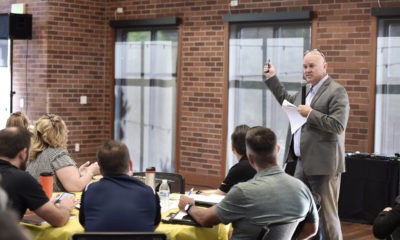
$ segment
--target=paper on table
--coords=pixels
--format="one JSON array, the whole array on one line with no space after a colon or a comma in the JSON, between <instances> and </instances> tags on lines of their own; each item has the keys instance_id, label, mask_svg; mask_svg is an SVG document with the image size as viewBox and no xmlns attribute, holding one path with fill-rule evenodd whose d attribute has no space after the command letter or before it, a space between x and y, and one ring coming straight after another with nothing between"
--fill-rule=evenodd
<instances>
[{"instance_id":1,"label":"paper on table","mask_svg":"<svg viewBox=\"0 0 400 240\"><path fill-rule=\"evenodd\" d=\"M194 199L196 204L203 205L211 206L216 204L223 200L225 196L223 195L212 194L210 195L200 195L194 194L196 195L192 195Z\"/></svg>"},{"instance_id":2,"label":"paper on table","mask_svg":"<svg viewBox=\"0 0 400 240\"><path fill-rule=\"evenodd\" d=\"M178 208L179 200L179 195L175 195L171 194L169 198L168 207L168 209L173 209Z\"/></svg>"},{"instance_id":3,"label":"paper on table","mask_svg":"<svg viewBox=\"0 0 400 240\"><path fill-rule=\"evenodd\" d=\"M183 216L184 218L187 214L187 213L180 211L175 215L176 216L173 218L177 219L181 219L179 220L183 219Z\"/></svg>"},{"instance_id":4,"label":"paper on table","mask_svg":"<svg viewBox=\"0 0 400 240\"><path fill-rule=\"evenodd\" d=\"M307 118L302 116L298 111L296 106L292 104L286 100L284 100L282 104L282 106L283 110L287 113L289 120L291 128L291 134L294 134L307 120Z\"/></svg>"}]
</instances>

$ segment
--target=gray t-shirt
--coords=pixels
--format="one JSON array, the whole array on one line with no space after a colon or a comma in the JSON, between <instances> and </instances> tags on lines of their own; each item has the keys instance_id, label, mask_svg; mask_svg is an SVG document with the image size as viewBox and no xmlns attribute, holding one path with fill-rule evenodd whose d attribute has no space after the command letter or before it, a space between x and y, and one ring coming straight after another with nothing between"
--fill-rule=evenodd
<instances>
[{"instance_id":1,"label":"gray t-shirt","mask_svg":"<svg viewBox=\"0 0 400 240\"><path fill-rule=\"evenodd\" d=\"M263 226L271 222L282 220L287 220L302 217L306 217L306 223L316 223L319 219L317 210L311 193L307 186L299 180L283 172L282 168L278 167L267 168L257 173L251 180L237 184L230 190L226 196L216 207L216 213L222 223L226 224L231 222L234 229L231 240L242 239L256 239Z\"/></svg>"},{"instance_id":2,"label":"gray t-shirt","mask_svg":"<svg viewBox=\"0 0 400 240\"><path fill-rule=\"evenodd\" d=\"M70 156L67 150L62 148L53 148L49 147L44 150L40 153L37 156L34 160L30 161L27 167L26 171L30 173L39 183L40 181L40 173L45 172L51 172L54 174L53 191L56 192L65 192L65 189L57 177L55 171L61 168L69 166L73 166L77 167L76 163Z\"/></svg>"}]
</instances>

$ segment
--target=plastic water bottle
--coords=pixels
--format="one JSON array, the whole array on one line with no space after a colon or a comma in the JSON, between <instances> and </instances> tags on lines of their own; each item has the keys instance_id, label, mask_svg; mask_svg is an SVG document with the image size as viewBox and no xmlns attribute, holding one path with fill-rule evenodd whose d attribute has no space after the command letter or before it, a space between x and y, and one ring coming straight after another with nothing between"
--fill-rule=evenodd
<instances>
[{"instance_id":1,"label":"plastic water bottle","mask_svg":"<svg viewBox=\"0 0 400 240\"><path fill-rule=\"evenodd\" d=\"M168 204L169 206L169 197L170 191L168 183L166 179L164 179L163 178L162 183L159 188L159 194L161 206L161 211L163 212L167 212L169 209Z\"/></svg>"}]
</instances>

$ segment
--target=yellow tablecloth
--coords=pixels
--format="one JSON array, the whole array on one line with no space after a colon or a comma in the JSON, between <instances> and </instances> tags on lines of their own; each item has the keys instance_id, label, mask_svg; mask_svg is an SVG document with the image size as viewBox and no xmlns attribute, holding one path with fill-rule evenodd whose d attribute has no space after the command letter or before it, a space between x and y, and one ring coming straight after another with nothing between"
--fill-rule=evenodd
<instances>
[{"instance_id":1,"label":"yellow tablecloth","mask_svg":"<svg viewBox=\"0 0 400 240\"><path fill-rule=\"evenodd\" d=\"M199 227L187 225L173 224L160 223L160 224L155 231L164 233L172 240L215 240L228 240L228 236L226 228L224 224L220 224L216 225L211 228L203 227ZM174 212L178 211L178 209L174 209L169 212ZM168 214L167 213L161 215L164 217Z\"/></svg>"},{"instance_id":2,"label":"yellow tablecloth","mask_svg":"<svg viewBox=\"0 0 400 240\"><path fill-rule=\"evenodd\" d=\"M80 232L84 232L84 228L80 225L79 220L79 210L76 209L71 212L75 215L70 219L67 224L62 227L53 227L49 224L45 224L41 226L37 226L32 224L21 223L31 234L36 240L69 240L74 233Z\"/></svg>"},{"instance_id":3,"label":"yellow tablecloth","mask_svg":"<svg viewBox=\"0 0 400 240\"><path fill-rule=\"evenodd\" d=\"M227 240L228 238L227 231L225 225L221 224L217 225L212 228L189 226L190 225L170 224L166 224L161 222L155 231L165 233L169 239L174 240L212 240L216 239L221 240ZM71 212L76 215L72 217L65 226L61 227L52 227L51 225L47 224L40 226L24 223L20 223L31 233L35 240L68 240L75 233L84 231L84 228L80 225L79 220L79 210L76 209ZM164 217L169 213L163 213L162 216ZM77 198L80 198L80 193L77 193ZM174 209L169 212L176 211L179 209Z\"/></svg>"}]
</instances>

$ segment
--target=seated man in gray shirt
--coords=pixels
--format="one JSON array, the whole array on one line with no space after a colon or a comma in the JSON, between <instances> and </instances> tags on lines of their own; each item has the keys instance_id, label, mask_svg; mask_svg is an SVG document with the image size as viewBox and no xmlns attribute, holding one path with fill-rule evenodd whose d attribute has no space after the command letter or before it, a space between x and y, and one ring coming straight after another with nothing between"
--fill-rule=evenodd
<instances>
[{"instance_id":1,"label":"seated man in gray shirt","mask_svg":"<svg viewBox=\"0 0 400 240\"><path fill-rule=\"evenodd\" d=\"M278 161L277 157L279 152L276 135L269 129L264 127L256 127L250 129L246 135L246 144L247 154L250 164L256 169L257 173L254 178L246 182L239 183L232 187L223 200L218 204L208 209L200 208L193 206L194 200L186 196L181 196L179 204L179 209L186 212L200 224L203 226L208 226L217 224L221 222L225 224L232 223L234 230L231 240L240 239L256 239L261 230L267 223L300 218L305 216L305 223L298 239L306 239L316 234L318 227L318 212L311 193L309 189L299 180L285 173L278 165Z\"/></svg>"}]
</instances>

